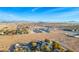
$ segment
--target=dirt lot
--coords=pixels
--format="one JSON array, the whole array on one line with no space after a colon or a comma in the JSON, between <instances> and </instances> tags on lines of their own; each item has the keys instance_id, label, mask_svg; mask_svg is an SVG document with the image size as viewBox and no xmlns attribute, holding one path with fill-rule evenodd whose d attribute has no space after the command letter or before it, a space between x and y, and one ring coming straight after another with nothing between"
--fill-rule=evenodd
<instances>
[{"instance_id":1,"label":"dirt lot","mask_svg":"<svg viewBox=\"0 0 79 59\"><path fill-rule=\"evenodd\" d=\"M41 33L37 34L35 33L29 34L15 35L1 35L0 38L0 50L8 50L11 44L12 44L20 42L22 43L23 42L27 42L35 40L39 40L42 39L42 40L46 38L53 40L56 40L57 42L57 40L61 42L62 42L62 44L68 48L69 48L75 51L79 51L79 39L78 38L68 37L65 35L64 36L64 32L60 30L52 30L51 33Z\"/></svg>"}]
</instances>

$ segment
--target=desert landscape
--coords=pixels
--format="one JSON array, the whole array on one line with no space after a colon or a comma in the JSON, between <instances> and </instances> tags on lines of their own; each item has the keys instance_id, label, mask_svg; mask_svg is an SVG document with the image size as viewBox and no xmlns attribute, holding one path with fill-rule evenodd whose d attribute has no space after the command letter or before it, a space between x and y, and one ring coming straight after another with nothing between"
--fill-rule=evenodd
<instances>
[{"instance_id":1,"label":"desert landscape","mask_svg":"<svg viewBox=\"0 0 79 59\"><path fill-rule=\"evenodd\" d=\"M75 52L79 52L79 33L78 35L79 24L69 23L45 23L41 22L37 23L30 23L24 22L26 23L0 23L0 51L9 51L10 46L14 44L20 43L24 43L34 41L45 40L46 39L50 40L57 41L63 46L66 48L71 50Z\"/></svg>"},{"instance_id":2,"label":"desert landscape","mask_svg":"<svg viewBox=\"0 0 79 59\"><path fill-rule=\"evenodd\" d=\"M77 7L0 7L0 52L79 52L79 8Z\"/></svg>"}]
</instances>

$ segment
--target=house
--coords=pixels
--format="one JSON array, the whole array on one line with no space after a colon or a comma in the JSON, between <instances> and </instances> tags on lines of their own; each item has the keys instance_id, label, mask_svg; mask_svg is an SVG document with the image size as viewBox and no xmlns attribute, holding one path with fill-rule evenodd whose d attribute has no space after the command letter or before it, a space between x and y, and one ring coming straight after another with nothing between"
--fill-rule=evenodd
<instances>
[{"instance_id":1,"label":"house","mask_svg":"<svg viewBox=\"0 0 79 59\"><path fill-rule=\"evenodd\" d=\"M74 37L79 38L79 33L77 32L67 32L64 34L70 37Z\"/></svg>"},{"instance_id":2,"label":"house","mask_svg":"<svg viewBox=\"0 0 79 59\"><path fill-rule=\"evenodd\" d=\"M35 27L37 28L33 28L32 31L36 33L44 33L42 32L48 33L50 31L49 28L45 27Z\"/></svg>"}]
</instances>

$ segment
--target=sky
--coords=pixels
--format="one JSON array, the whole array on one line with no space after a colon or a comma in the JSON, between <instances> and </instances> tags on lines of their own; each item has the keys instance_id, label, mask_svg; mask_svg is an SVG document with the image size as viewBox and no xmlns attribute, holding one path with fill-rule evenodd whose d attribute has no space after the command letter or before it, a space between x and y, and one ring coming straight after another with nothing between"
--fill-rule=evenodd
<instances>
[{"instance_id":1,"label":"sky","mask_svg":"<svg viewBox=\"0 0 79 59\"><path fill-rule=\"evenodd\" d=\"M26 21L37 22L41 21L42 22L59 22L72 21L79 21L79 7L0 7L0 21Z\"/></svg>"}]
</instances>

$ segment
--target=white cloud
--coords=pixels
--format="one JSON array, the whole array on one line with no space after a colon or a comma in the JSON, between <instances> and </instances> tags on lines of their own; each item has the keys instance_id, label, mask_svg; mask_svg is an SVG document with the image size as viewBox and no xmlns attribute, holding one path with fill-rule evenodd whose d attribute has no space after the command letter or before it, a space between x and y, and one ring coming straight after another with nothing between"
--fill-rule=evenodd
<instances>
[{"instance_id":1,"label":"white cloud","mask_svg":"<svg viewBox=\"0 0 79 59\"><path fill-rule=\"evenodd\" d=\"M41 7L35 7L37 8L33 8L32 11L33 12L34 12L40 8Z\"/></svg>"}]
</instances>

